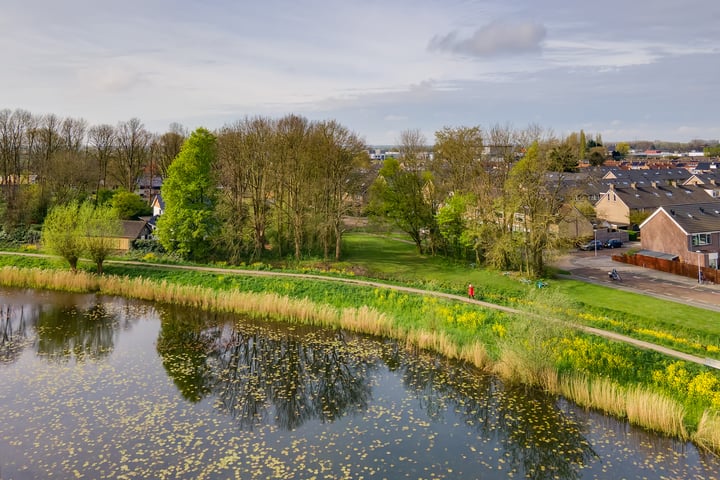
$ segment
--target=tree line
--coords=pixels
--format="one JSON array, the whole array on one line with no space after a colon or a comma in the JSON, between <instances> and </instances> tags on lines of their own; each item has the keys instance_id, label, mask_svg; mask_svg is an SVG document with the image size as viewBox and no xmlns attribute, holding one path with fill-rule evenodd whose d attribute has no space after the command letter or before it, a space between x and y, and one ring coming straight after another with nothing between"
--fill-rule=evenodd
<instances>
[{"instance_id":1,"label":"tree line","mask_svg":"<svg viewBox=\"0 0 720 480\"><path fill-rule=\"evenodd\" d=\"M81 209L88 201L100 208L121 188L125 193L137 190L139 177L157 175L165 178L162 192L168 209L158 223L157 236L164 249L192 260L220 260L234 263L259 261L266 256L300 258L311 255L340 259L345 218L349 213L369 215L406 231L422 252L472 259L501 268L521 268L534 275L544 271L543 252L557 242L549 228L562 214L562 174L550 178L546 173L573 171L589 149L601 147L599 136L589 142L582 131L560 139L534 125L522 130L496 124L485 131L480 127L448 127L436 132L432 148L418 130L403 131L399 140L399 155L372 169L365 144L359 136L334 120L314 121L293 114L280 118L246 117L212 132L201 127L190 135L176 123L163 135L151 134L137 117L115 125L90 126L82 119L32 114L23 110L1 110L0 115L0 147L3 231L7 232L43 222L52 207Z\"/></svg>"},{"instance_id":2,"label":"tree line","mask_svg":"<svg viewBox=\"0 0 720 480\"><path fill-rule=\"evenodd\" d=\"M114 125L104 124L90 126L85 119L71 117L63 118L54 114L38 115L22 109L2 109L0 113L0 183L2 190L0 201L0 218L3 230L7 233L22 231L29 225L42 223L51 206L65 204L74 200L81 201L92 197L101 200L117 189L134 192L139 178L145 173L149 179L155 175L164 176L188 134L180 124L172 124L167 132L160 134L150 133L141 121L135 118Z\"/></svg>"},{"instance_id":3,"label":"tree line","mask_svg":"<svg viewBox=\"0 0 720 480\"><path fill-rule=\"evenodd\" d=\"M299 258L309 255L318 255L339 260L341 255L341 240L344 229L343 220L356 205L354 201L361 192L369 161L365 144L356 134L335 121L311 121L298 115L288 115L279 119L264 117L249 117L225 126L214 133L200 127L192 134L171 166L162 189L167 210L158 222L158 237L165 248L189 258L202 259L219 257L231 263L257 261L266 256Z\"/></svg>"},{"instance_id":4,"label":"tree line","mask_svg":"<svg viewBox=\"0 0 720 480\"><path fill-rule=\"evenodd\" d=\"M313 121L295 114L277 118L258 116L244 118L211 132L201 127L190 134L176 123L163 134L151 134L137 118L111 125L89 126L86 120L34 114L23 110L0 110L0 210L4 234L27 231L28 226L43 223L49 211L70 208L83 223L94 223L96 244L99 225L112 225L102 207L112 206L115 217L128 217L138 210L131 199L142 185L141 178L162 177L166 212L157 223L157 237L164 250L195 261L256 262L268 257L298 259L309 256L340 260L345 219L349 214L369 216L406 232L422 253L445 255L501 269L519 269L530 275L543 274L547 253L563 244L555 229L572 206L589 211L581 196L567 187L564 175L577 170L581 160L600 165L608 155L599 135L588 138L583 130L559 137L535 124L519 130L509 125L446 127L436 132L432 143L417 130L405 130L398 140L398 155L379 164L371 162L363 139L335 120ZM81 209L94 204L97 219ZM88 237L87 228L80 225L74 230ZM615 148L624 153L630 146L622 143ZM101 271L104 248L96 260Z\"/></svg>"}]
</instances>

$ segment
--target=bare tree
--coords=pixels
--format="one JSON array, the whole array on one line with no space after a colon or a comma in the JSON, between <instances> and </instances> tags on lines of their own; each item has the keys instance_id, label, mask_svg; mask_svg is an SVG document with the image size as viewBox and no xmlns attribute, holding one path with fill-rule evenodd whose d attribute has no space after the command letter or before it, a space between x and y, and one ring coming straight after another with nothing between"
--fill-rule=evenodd
<instances>
[{"instance_id":1,"label":"bare tree","mask_svg":"<svg viewBox=\"0 0 720 480\"><path fill-rule=\"evenodd\" d=\"M125 122L122 122L118 125L116 133L118 151L115 159L115 175L120 185L129 191L134 191L138 177L144 168L147 157L147 149L150 138L150 134L145 128L143 123L138 118L133 118Z\"/></svg>"},{"instance_id":2,"label":"bare tree","mask_svg":"<svg viewBox=\"0 0 720 480\"><path fill-rule=\"evenodd\" d=\"M83 119L76 119L68 117L61 122L60 129L61 140L63 143L62 148L68 151L75 152L79 152L85 145L87 126L87 121Z\"/></svg>"},{"instance_id":3,"label":"bare tree","mask_svg":"<svg viewBox=\"0 0 720 480\"><path fill-rule=\"evenodd\" d=\"M48 182L57 203L64 203L74 198L82 199L86 193L94 188L95 178L95 166L93 161L87 153L87 122L83 119L68 118L62 120L58 130L60 145L59 149L49 162L49 177Z\"/></svg>"},{"instance_id":4,"label":"bare tree","mask_svg":"<svg viewBox=\"0 0 720 480\"><path fill-rule=\"evenodd\" d=\"M116 140L115 129L112 125L106 124L101 124L90 128L89 135L90 155L95 159L97 167L98 173L96 189L96 196L99 189L107 187L108 168L112 156L114 152Z\"/></svg>"},{"instance_id":5,"label":"bare tree","mask_svg":"<svg viewBox=\"0 0 720 480\"><path fill-rule=\"evenodd\" d=\"M181 125L177 123L171 123L168 131L160 136L159 140L158 165L160 175L166 178L168 169L173 160L177 157L184 142L188 135L187 130Z\"/></svg>"},{"instance_id":6,"label":"bare tree","mask_svg":"<svg viewBox=\"0 0 720 480\"><path fill-rule=\"evenodd\" d=\"M5 214L4 223L6 227L12 227L23 222L23 217L27 216L32 205L23 194L24 190L28 190L31 179L28 163L28 139L30 132L35 130L37 120L30 112L23 110L1 110L0 115L0 160L2 171L2 178L0 178L0 185L2 189L2 198L5 203Z\"/></svg>"},{"instance_id":7,"label":"bare tree","mask_svg":"<svg viewBox=\"0 0 720 480\"><path fill-rule=\"evenodd\" d=\"M309 194L311 189L309 180L311 167L308 153L308 144L311 125L306 118L295 115L288 115L279 120L277 127L277 163L282 170L282 175L277 186L282 189L284 201L279 205L287 214L290 221L290 227L295 258L300 259L306 222L306 214L311 206Z\"/></svg>"},{"instance_id":8,"label":"bare tree","mask_svg":"<svg viewBox=\"0 0 720 480\"><path fill-rule=\"evenodd\" d=\"M367 166L368 158L364 142L359 139L357 135L335 121L324 121L314 127L315 137L319 141L318 158L319 162L315 163L320 169L316 178L321 180L320 197L317 202L322 206L321 210L323 219L319 226L322 233L322 244L325 259L329 258L329 250L330 244L334 239L334 257L336 261L340 261L341 251L341 242L343 231L343 218L351 207L354 195L358 190L357 176L352 175L361 167Z\"/></svg>"},{"instance_id":9,"label":"bare tree","mask_svg":"<svg viewBox=\"0 0 720 480\"><path fill-rule=\"evenodd\" d=\"M49 114L42 117L36 130L33 144L32 161L31 167L36 173L38 177L38 181L41 185L45 185L54 155L58 152L62 145L62 140L59 129L62 121L54 114Z\"/></svg>"},{"instance_id":10,"label":"bare tree","mask_svg":"<svg viewBox=\"0 0 720 480\"><path fill-rule=\"evenodd\" d=\"M435 142L433 164L433 172L443 196L453 193L462 193L475 191L473 187L478 183L478 178L487 175L488 171L482 161L484 144L482 131L479 126L471 127L445 128L435 133Z\"/></svg>"}]
</instances>

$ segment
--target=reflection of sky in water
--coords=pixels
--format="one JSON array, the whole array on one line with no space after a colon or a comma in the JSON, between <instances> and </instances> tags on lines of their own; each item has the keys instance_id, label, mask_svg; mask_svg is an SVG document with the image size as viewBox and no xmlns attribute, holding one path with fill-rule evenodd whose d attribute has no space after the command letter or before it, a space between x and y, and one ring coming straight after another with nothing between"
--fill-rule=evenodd
<instances>
[{"instance_id":1,"label":"reflection of sky in water","mask_svg":"<svg viewBox=\"0 0 720 480\"><path fill-rule=\"evenodd\" d=\"M176 334L161 326L155 310L122 300L102 302L115 330L111 340L102 335L97 340L113 343L109 354L58 363L53 355L37 355L37 343L28 342L13 360L0 363L0 405L4 406L0 432L0 478L45 478L52 472L56 478L163 478L405 478L543 478L719 478L720 464L714 457L703 456L691 445L656 436L600 415L579 410L564 402L555 403L542 396L504 390L494 380L470 375L461 368L450 370L442 362L428 357L416 358L366 340L353 339L351 344L368 359L382 357L393 365L392 372L382 363L349 360L330 334L312 333L303 343L280 327L272 327L265 338L252 329L240 335L228 325L214 331L213 348L224 347L224 354L212 356L202 374L211 380L206 392L193 403L185 399L165 367L176 359L174 375L193 377L198 372L181 370L198 365L186 359L161 358L158 354L158 339ZM301 351L301 367L314 388L333 388L322 383L327 353L332 352L343 361L332 365L353 376L359 371L367 372L355 395L345 399L333 413L313 411L292 431L281 427L279 407L263 397L262 422L243 423L241 404L224 402L220 393L232 387L224 376L229 365L244 380L245 365L233 363L228 345L279 347L271 357L287 367L287 357ZM0 305L24 304L25 321L32 326L39 320L28 317L49 311L53 302L66 302L69 297L57 294L40 296L43 307L32 306L34 296L24 293L21 298L0 289ZM81 313L94 305L94 296L71 296ZM86 338L98 329L95 324L79 334ZM277 372L258 372L272 383ZM309 398L303 408L323 403ZM178 350L168 349L165 357L175 355ZM37 336L33 328L27 329L27 336ZM371 387L367 397L363 385Z\"/></svg>"}]
</instances>

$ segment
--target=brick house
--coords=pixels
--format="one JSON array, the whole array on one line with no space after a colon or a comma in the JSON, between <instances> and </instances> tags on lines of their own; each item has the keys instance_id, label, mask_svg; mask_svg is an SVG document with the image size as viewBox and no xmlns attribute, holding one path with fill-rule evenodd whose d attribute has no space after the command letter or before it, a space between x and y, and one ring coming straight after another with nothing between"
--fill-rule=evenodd
<instances>
[{"instance_id":1,"label":"brick house","mask_svg":"<svg viewBox=\"0 0 720 480\"><path fill-rule=\"evenodd\" d=\"M705 267L718 268L718 257L720 253L720 201L702 203L661 206L640 225L642 249L677 256L682 262Z\"/></svg>"}]
</instances>

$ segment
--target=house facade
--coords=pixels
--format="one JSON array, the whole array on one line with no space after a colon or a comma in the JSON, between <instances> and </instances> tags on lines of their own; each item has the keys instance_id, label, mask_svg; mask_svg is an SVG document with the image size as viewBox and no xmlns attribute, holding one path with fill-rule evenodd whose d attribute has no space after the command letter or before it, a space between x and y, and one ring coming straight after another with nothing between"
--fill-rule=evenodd
<instances>
[{"instance_id":1,"label":"house facade","mask_svg":"<svg viewBox=\"0 0 720 480\"><path fill-rule=\"evenodd\" d=\"M640 225L642 249L676 256L683 262L703 267L718 268L718 257L720 253L720 202L708 202L707 203L674 205L660 207Z\"/></svg>"},{"instance_id":2,"label":"house facade","mask_svg":"<svg viewBox=\"0 0 720 480\"><path fill-rule=\"evenodd\" d=\"M122 220L122 233L117 237L115 237L116 249L122 252L130 250L134 241L140 239L149 239L151 234L151 230L147 222L142 220Z\"/></svg>"}]
</instances>

